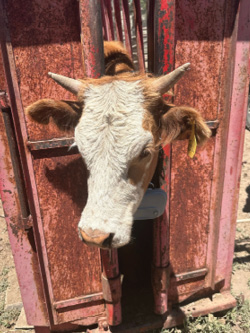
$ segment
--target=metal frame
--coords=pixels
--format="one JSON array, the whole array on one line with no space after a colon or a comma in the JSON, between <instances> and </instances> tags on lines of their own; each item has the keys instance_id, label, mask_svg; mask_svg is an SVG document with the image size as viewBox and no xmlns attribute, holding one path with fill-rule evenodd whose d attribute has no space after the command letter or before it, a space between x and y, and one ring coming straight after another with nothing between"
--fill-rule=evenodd
<instances>
[{"instance_id":1,"label":"metal frame","mask_svg":"<svg viewBox=\"0 0 250 333\"><path fill-rule=\"evenodd\" d=\"M168 194L168 201L164 215L154 221L154 250L152 270L152 277L155 302L155 313L163 316L147 320L136 328L143 331L152 328L173 326L181 323L187 313L196 316L229 308L237 304L230 293L230 284L235 232L239 178L241 166L244 136L245 112L249 80L249 46L250 26L248 19L250 9L247 0L242 0L238 8L227 1L224 9L227 15L224 33L228 34L234 22L231 38L221 43L220 94L216 119L209 119L209 124L216 136L214 140L213 162L214 170L210 206L206 266L188 271L174 273L170 263L172 243L171 226L173 216L170 215L172 204L170 199L175 188L176 171L171 163L171 158L176 159L176 149L172 151L170 146L165 148L165 163L166 171L164 188ZM41 154L54 154L59 149L65 149L74 142L72 137L52 139L48 135L41 139L28 131L23 110L19 78L17 74L17 62L9 34L5 1L0 1L1 42L2 56L0 63L0 69L5 68L5 77L0 76L1 83L8 94L1 92L0 100L1 104L0 126L7 129L1 132L1 153L5 158L0 159L1 193L11 244L27 317L29 323L36 326L36 332L48 332L52 330L71 330L80 325L90 325L98 322L100 330L120 324L122 320L121 307L121 285L117 250L106 251L101 250L100 254L93 254L98 262L102 273L99 283L103 289L92 294L65 300L54 300L41 212L41 206L32 157ZM124 0L114 2L114 23L112 16L111 0L99 1L80 0L79 7L82 58L85 75L92 77L98 77L104 73L101 16L104 18L103 29L105 39L112 40L116 34L119 40L124 40L128 50L132 54L131 32L128 3ZM174 0L163 1L150 0L148 4L149 15L148 20L148 69L158 75L165 73L173 69L182 57L178 52L180 45L175 20L177 7ZM185 280L188 286L180 296L179 301L192 296L196 290L198 297L214 294L212 301L208 299L197 301L188 306L177 309L173 306L173 289L182 286ZM135 24L137 39L137 50L140 70L145 70L140 7L139 1L134 0ZM122 324L117 329L121 332L130 332L134 325ZM79 47L71 44L72 53L79 52ZM176 100L182 101L178 88L176 92ZM85 309L77 311L76 307L86 304ZM201 159L206 160L206 152L201 152ZM59 312L63 313L69 311L65 318ZM185 86L180 86L185 96ZM124 28L124 37L121 28L122 23ZM94 25L92 17L97 17ZM235 60L232 67L231 59ZM123 14L121 19L120 8Z\"/></svg>"}]
</instances>

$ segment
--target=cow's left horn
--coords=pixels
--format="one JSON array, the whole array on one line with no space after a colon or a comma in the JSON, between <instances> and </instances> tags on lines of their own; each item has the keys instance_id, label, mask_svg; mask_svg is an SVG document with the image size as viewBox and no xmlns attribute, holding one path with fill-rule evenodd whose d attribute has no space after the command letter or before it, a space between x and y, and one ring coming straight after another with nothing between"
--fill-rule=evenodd
<instances>
[{"instance_id":1,"label":"cow's left horn","mask_svg":"<svg viewBox=\"0 0 250 333\"><path fill-rule=\"evenodd\" d=\"M153 83L153 87L162 94L166 93L169 90L176 84L190 67L190 63L187 63L179 67L170 73L161 77L156 79Z\"/></svg>"},{"instance_id":2,"label":"cow's left horn","mask_svg":"<svg viewBox=\"0 0 250 333\"><path fill-rule=\"evenodd\" d=\"M77 95L80 87L81 86L81 82L77 80L61 75L49 72L48 75L56 82L60 85L67 90L71 92L75 95Z\"/></svg>"}]
</instances>

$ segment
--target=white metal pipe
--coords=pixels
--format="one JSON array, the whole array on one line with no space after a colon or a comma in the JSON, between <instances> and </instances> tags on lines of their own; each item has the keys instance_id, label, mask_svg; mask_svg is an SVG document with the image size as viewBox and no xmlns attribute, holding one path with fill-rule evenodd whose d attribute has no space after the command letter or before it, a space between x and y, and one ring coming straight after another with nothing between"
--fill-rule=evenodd
<instances>
[{"instance_id":1,"label":"white metal pipe","mask_svg":"<svg viewBox=\"0 0 250 333\"><path fill-rule=\"evenodd\" d=\"M250 222L250 218L248 219L240 219L235 222L239 223Z\"/></svg>"}]
</instances>

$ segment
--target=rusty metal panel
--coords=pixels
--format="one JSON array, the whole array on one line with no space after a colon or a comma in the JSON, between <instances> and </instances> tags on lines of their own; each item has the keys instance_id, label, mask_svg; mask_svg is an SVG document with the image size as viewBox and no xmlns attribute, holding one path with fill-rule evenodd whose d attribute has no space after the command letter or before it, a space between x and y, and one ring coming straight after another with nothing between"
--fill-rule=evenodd
<instances>
[{"instance_id":1,"label":"rusty metal panel","mask_svg":"<svg viewBox=\"0 0 250 333\"><path fill-rule=\"evenodd\" d=\"M221 72L222 62L224 38L229 37L224 35L224 30L226 23L227 12L232 5L226 6L227 1L223 0L201 1L198 2L186 0L177 0L176 3L176 66L187 62L191 62L191 69L186 79L181 81L175 92L177 101L186 105L191 105L199 110L206 120L214 120L222 110L218 110L218 103L220 96L220 84L223 79L223 73Z\"/></svg>"},{"instance_id":2,"label":"rusty metal panel","mask_svg":"<svg viewBox=\"0 0 250 333\"><path fill-rule=\"evenodd\" d=\"M60 156L56 156L56 151L52 152L53 156L45 151L42 155L41 151L34 158L34 169L43 224L43 228L46 245L46 252L49 264L49 274L51 279L53 294L53 302L95 293L101 291L100 276L100 262L96 260L96 249L89 247L82 243L78 236L77 225L80 216L87 199L87 171L81 158L78 154L67 156Z\"/></svg>"},{"instance_id":3,"label":"rusty metal panel","mask_svg":"<svg viewBox=\"0 0 250 333\"><path fill-rule=\"evenodd\" d=\"M213 172L213 159L215 139L210 139L205 148L196 153L196 156L191 160L187 155L187 144L179 143L174 144L172 148L172 162L171 185L171 204L170 208L171 224L170 232L171 246L170 253L172 269L175 274L186 272L205 267L206 263L207 247L207 241L209 230L208 220L210 204L210 194ZM183 176L185 176L185 182L183 182ZM178 248L178 256L175 249ZM178 159L176 156L178 153Z\"/></svg>"},{"instance_id":4,"label":"rusty metal panel","mask_svg":"<svg viewBox=\"0 0 250 333\"><path fill-rule=\"evenodd\" d=\"M41 98L69 99L73 99L72 95L68 92L60 87L56 86L53 80L49 80L47 74L49 71L76 78L83 77L83 66L82 53L80 41L80 26L75 22L79 22L78 3L69 0L48 2L46 1L13 1L11 0L6 3L6 8L8 24L8 29L13 50L19 88L23 107L27 106L33 102ZM27 120L28 135L30 140L50 139L54 137L69 136L68 132L63 133L58 131L55 126L51 126L49 130L45 130L43 126L32 123Z\"/></svg>"},{"instance_id":5,"label":"rusty metal panel","mask_svg":"<svg viewBox=\"0 0 250 333\"><path fill-rule=\"evenodd\" d=\"M66 99L72 96L46 78L47 71L51 70L65 75L79 77L83 76L83 67L80 34L80 25L74 23L79 22L79 11L78 4L66 0L58 2L12 2L4 3L6 15L4 19L7 23L2 37L3 49L5 53L4 64L7 69L8 83L19 147L21 155L34 222L34 229L39 261L48 308L50 325L86 318L81 323L91 324L97 322L98 315L103 315L104 307L102 295L100 254L97 249L93 249L83 245L78 238L77 223L87 195L85 184L79 193L72 193L72 188L66 187L69 180L73 185L78 176L78 185L86 182L84 169L77 174L76 169L82 166L80 156L76 154L68 153L66 149L53 145L52 149L41 149L41 142L54 138L64 143L64 137L72 138L73 133L60 132L52 124L48 129L25 120L23 108L38 99L47 97L61 99ZM71 179L66 180L65 175L60 180L54 176L53 170L60 169L62 165L69 168L66 173ZM78 214L78 218L72 212L72 206ZM31 139L29 149L27 139ZM74 173L70 172L70 167L74 168ZM63 304L59 302L69 300ZM78 200L78 194L82 201ZM60 187L63 182L64 186Z\"/></svg>"},{"instance_id":6,"label":"rusty metal panel","mask_svg":"<svg viewBox=\"0 0 250 333\"><path fill-rule=\"evenodd\" d=\"M5 62L7 58L10 63L8 86L12 105L17 107L12 110L18 135L22 134L19 144L32 210L35 217L34 228L41 274L45 276L43 292L46 298L51 325L73 321L81 324L91 325L104 315L104 301L106 299L107 317L110 324L117 325L121 322L120 281L116 250L102 252L104 296L101 281L101 263L98 251L81 243L77 235L77 222L87 198L86 171L79 155L75 151L67 152L67 147L73 142L73 133L58 131L52 123L48 128L28 122L22 108L40 98L72 99L71 95L56 85L46 77L48 70L72 77L88 76L97 77L103 72L103 64L100 60L103 56L101 24L96 28L88 22L94 17L101 21L100 7L95 11L98 1L81 0L79 5L68 0L58 1L16 1L10 0L5 3L8 33ZM194 106L201 112L205 119L220 125L204 149L200 148L192 161L186 156L187 142L179 142L165 148L166 160L165 187L171 200L167 205L164 217L155 222L154 239L154 287L157 287L156 312L161 313L171 309L167 301L180 302L191 296L203 296L207 287L215 289L215 282L224 279L224 287L229 288L231 263L223 265L232 259L234 222L219 221L221 201L223 205L222 218L226 212L226 203L229 198L234 217L237 192L232 196L223 196L223 182L225 166L227 171L225 179L224 191L228 191L237 184L236 180L239 170L239 162L234 163L232 171L227 163L225 150L228 130L231 89L233 49L235 45L237 1L229 2L225 0L200 1L182 0L157 1L153 0L149 2L149 46L155 45L155 52L149 51L149 69L160 75L186 62L191 62L192 70L176 87L174 103ZM230 142L237 141L240 157L242 140L238 130L242 128L243 117L234 121L232 114L228 144L229 158L235 159L237 148L230 152ZM132 48L128 1L122 0L122 6L125 42L130 53ZM111 0L103 1L106 32L106 39L113 39L114 31L111 9ZM139 1L134 0L137 15L136 22L139 50L142 59L142 45ZM115 0L115 20L117 33L122 40L120 10ZM237 134L230 139L230 132L236 129L233 124L237 120ZM238 53L243 57L247 52L247 44ZM240 82L246 89L246 74ZM235 102L239 101L243 95L233 95ZM224 308L234 303L231 297ZM112 293L117 293L118 297L113 300ZM208 311L203 308L198 314ZM171 287L167 295L168 282ZM244 107L239 103L241 112ZM21 221L24 225L30 221ZM215 302L210 308L216 308Z\"/></svg>"},{"instance_id":7,"label":"rusty metal panel","mask_svg":"<svg viewBox=\"0 0 250 333\"><path fill-rule=\"evenodd\" d=\"M233 44L233 38L224 39L228 36L232 37L232 29L236 12L235 7L223 0L206 2L207 1L196 2L183 0L176 2L176 34L175 63L176 67L186 62L191 62L191 70L177 86L175 92L175 103L179 105L190 105L198 109L206 120L221 120L225 115L225 101L229 101L230 91L230 86L226 84L226 74L230 68L228 48ZM210 203L213 183L222 181L221 177L214 180L214 169L219 168L220 159L216 159L218 164L214 164L215 152L220 155L222 150L221 143L216 136L211 138L204 148L199 148L197 153L192 160L187 156L187 143L181 141L172 145L170 221L170 260L174 274L179 274L207 267L208 248L208 240L211 235L210 213L211 209ZM184 299L204 287L204 277L198 280L184 285L179 283L175 284L176 293L180 299ZM173 302L177 300L176 295L171 296ZM221 200L216 193L216 200ZM226 132L225 123L222 128ZM211 26L207 22L214 22ZM178 247L178 254L175 252Z\"/></svg>"},{"instance_id":8,"label":"rusty metal panel","mask_svg":"<svg viewBox=\"0 0 250 333\"><path fill-rule=\"evenodd\" d=\"M228 133L231 104L232 87L233 79L233 69L235 58L236 41L237 37L238 21L238 2L231 5L227 2L226 6L225 35L231 37L224 40L224 48L221 66L221 82L220 80L221 97L218 101L218 117L219 125L216 134L216 140L213 171L213 179L211 191L210 205L209 224L207 267L209 267L209 271L206 277L205 283L205 287L209 287L215 290L220 290L223 286L225 280L219 281L215 279L215 273L217 265L217 257L216 253L218 248L220 231L221 206L223 195L223 186L225 174L226 160L227 151L226 150L227 138L230 133ZM231 251L235 247L231 244ZM229 279L232 274L229 274Z\"/></svg>"},{"instance_id":9,"label":"rusty metal panel","mask_svg":"<svg viewBox=\"0 0 250 333\"><path fill-rule=\"evenodd\" d=\"M41 278L33 236L33 232L32 228L25 230L25 216L22 215L22 210L19 198L16 181L20 181L14 171L12 158L15 151L11 153L10 142L13 150L17 149L13 129L11 122L10 110L6 108L0 114L0 192L4 210L8 231L10 241L21 293L23 303L25 307L27 322L39 326L43 326L48 325L48 316L44 298ZM6 126L10 126L9 127L7 136ZM17 164L15 169L18 169Z\"/></svg>"}]
</instances>

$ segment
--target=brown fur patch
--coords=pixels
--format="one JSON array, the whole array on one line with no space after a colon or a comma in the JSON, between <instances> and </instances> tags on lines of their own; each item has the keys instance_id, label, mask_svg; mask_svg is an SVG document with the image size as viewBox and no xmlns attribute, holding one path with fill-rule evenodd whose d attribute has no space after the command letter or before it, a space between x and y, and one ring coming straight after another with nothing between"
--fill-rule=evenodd
<instances>
[{"instance_id":1,"label":"brown fur patch","mask_svg":"<svg viewBox=\"0 0 250 333\"><path fill-rule=\"evenodd\" d=\"M82 107L81 103L72 101L58 101L50 99L42 99L32 104L26 108L26 112L29 117L33 120L41 124L48 124L51 118L56 125L57 125L59 129L64 130L70 130L76 126L80 118L81 114Z\"/></svg>"},{"instance_id":2,"label":"brown fur patch","mask_svg":"<svg viewBox=\"0 0 250 333\"><path fill-rule=\"evenodd\" d=\"M134 71L135 70L132 59L126 49L124 48L122 43L117 41L112 41L114 42L104 42L104 46L105 66L105 75L109 75L113 76L121 73Z\"/></svg>"},{"instance_id":3,"label":"brown fur patch","mask_svg":"<svg viewBox=\"0 0 250 333\"><path fill-rule=\"evenodd\" d=\"M114 53L118 52L126 54L129 58L130 57L127 51L124 47L122 43L123 42L117 41L104 41L104 56L107 57L112 53Z\"/></svg>"},{"instance_id":4,"label":"brown fur patch","mask_svg":"<svg viewBox=\"0 0 250 333\"><path fill-rule=\"evenodd\" d=\"M204 144L211 135L211 131L205 123L202 118L200 114L195 109L188 107L183 106L179 107L175 106L167 106L168 108L167 112L163 115L161 119L162 127L162 139L164 140L164 144L167 144L175 140L179 140L188 139L191 133L192 122L195 122L195 131L197 142L200 145Z\"/></svg>"},{"instance_id":5,"label":"brown fur patch","mask_svg":"<svg viewBox=\"0 0 250 333\"><path fill-rule=\"evenodd\" d=\"M154 136L155 141L158 145L162 144L163 145L169 144L175 140L180 140L189 139L191 132L192 122L195 122L196 135L197 143L200 145L204 144L211 135L211 131L205 123L198 111L190 107L184 106L179 107L172 104L167 104L164 100L160 93L156 92L152 89L152 81L155 78L142 79L142 84L144 88L144 93L145 99L144 106L147 111L143 123L143 128L151 131ZM162 138L159 142L158 138L161 136Z\"/></svg>"}]
</instances>

